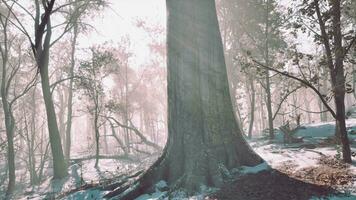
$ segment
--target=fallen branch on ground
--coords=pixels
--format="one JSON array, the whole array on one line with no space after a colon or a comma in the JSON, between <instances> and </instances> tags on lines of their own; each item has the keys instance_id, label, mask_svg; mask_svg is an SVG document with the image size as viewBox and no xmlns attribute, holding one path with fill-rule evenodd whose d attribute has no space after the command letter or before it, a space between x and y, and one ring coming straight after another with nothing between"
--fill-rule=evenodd
<instances>
[{"instance_id":1,"label":"fallen branch on ground","mask_svg":"<svg viewBox=\"0 0 356 200\"><path fill-rule=\"evenodd\" d=\"M111 159L124 160L128 160L134 162L139 162L139 160L133 158L126 155L99 155L99 159ZM86 157L80 158L73 158L69 160L73 162L76 163L77 163L88 160L95 159L96 157L95 155L91 155Z\"/></svg>"}]
</instances>

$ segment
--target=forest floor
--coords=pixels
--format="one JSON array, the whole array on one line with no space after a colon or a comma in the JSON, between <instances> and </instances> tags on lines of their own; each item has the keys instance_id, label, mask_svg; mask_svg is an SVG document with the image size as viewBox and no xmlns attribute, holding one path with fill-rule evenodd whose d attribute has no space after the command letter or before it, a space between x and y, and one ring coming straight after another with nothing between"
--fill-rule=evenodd
<instances>
[{"instance_id":1,"label":"forest floor","mask_svg":"<svg viewBox=\"0 0 356 200\"><path fill-rule=\"evenodd\" d=\"M329 199L356 200L356 164L348 165L341 162L335 157L336 153L336 149L332 147L316 146L312 149L293 145L293 147L276 144L265 144L263 145L252 142L255 151L261 155L272 168L272 170L266 170L256 173L244 174L232 182L226 184L216 193L212 195L210 199L243 200L247 199L252 200L290 200ZM356 150L355 146L352 150Z\"/></svg>"},{"instance_id":2,"label":"forest floor","mask_svg":"<svg viewBox=\"0 0 356 200\"><path fill-rule=\"evenodd\" d=\"M169 195L169 199L216 200L313 200L325 199L336 200L356 200L356 158L353 157L354 163L350 165L339 162L339 147L333 144L328 138L333 135L333 123L324 123L305 125L305 128L298 131L296 137L304 137L304 142L300 143L287 145L283 144L283 138L280 133L276 133L276 140L271 142L262 138L249 141L251 147L267 162L255 167L243 167L234 171L235 178L229 181L221 188L212 188L202 187L202 191L194 196L189 197L183 192L179 191ZM148 158L120 159L102 159L99 163L99 168L94 168L95 160L82 160L73 162L69 169L69 177L60 181L54 181L49 178L39 186L26 188L24 184L17 192L15 199L26 200L55 199L72 200L83 199L94 200L101 199L107 193L102 188L125 178L129 178L129 174L134 174L147 168L159 155ZM156 200L167 199L166 184L162 181L156 185L156 191L152 194L143 194L137 200ZM352 144L352 151L356 153L356 135L350 134L350 140ZM349 132L356 128L356 120L348 120Z\"/></svg>"},{"instance_id":3,"label":"forest floor","mask_svg":"<svg viewBox=\"0 0 356 200\"><path fill-rule=\"evenodd\" d=\"M353 165L345 164L340 161L340 149L330 138L334 133L334 123L318 123L306 125L296 133L295 137L303 137L303 142L287 145L283 144L283 135L278 131L276 139L272 142L262 139L257 139L250 141L251 147L271 166L272 170L267 170L254 173L246 174L229 183L225 184L219 191L209 197L210 199L253 200L307 200L311 199L315 200L320 199L343 200L356 200L356 136L354 133L356 126L356 119L347 120L349 136L353 153Z\"/></svg>"},{"instance_id":4,"label":"forest floor","mask_svg":"<svg viewBox=\"0 0 356 200\"><path fill-rule=\"evenodd\" d=\"M199 194L188 198L181 194L173 195L172 199L213 200L317 200L321 199L340 200L356 200L356 158L354 154L353 159L353 165L345 164L340 161L340 147L334 144L334 141L329 139L334 135L334 122L318 123L305 125L296 133L295 137L303 137L303 143L287 144L283 144L283 133L277 132L275 140L271 142L263 138L256 139L249 141L251 146L266 162L268 166L262 165L250 168L237 169L237 177L233 180L228 182L219 189L205 189ZM356 136L354 133L356 129L356 119L347 120L347 125L349 128L349 138L351 143L352 151L356 153ZM138 200L158 200L167 195L163 192L157 192L152 195L145 194Z\"/></svg>"}]
</instances>

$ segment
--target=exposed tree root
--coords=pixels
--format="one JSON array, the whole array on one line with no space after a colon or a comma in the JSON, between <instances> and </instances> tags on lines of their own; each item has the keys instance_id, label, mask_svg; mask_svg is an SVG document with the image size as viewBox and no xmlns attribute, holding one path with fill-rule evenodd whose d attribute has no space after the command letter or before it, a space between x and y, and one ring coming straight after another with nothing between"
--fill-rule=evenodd
<instances>
[{"instance_id":1,"label":"exposed tree root","mask_svg":"<svg viewBox=\"0 0 356 200\"><path fill-rule=\"evenodd\" d=\"M134 181L131 182L127 181L118 186L118 187L104 196L104 198L108 198L117 197L121 200L131 200L146 192L148 190L154 185L154 183L159 181L159 179L163 176L159 176L158 173L162 173L161 169L162 169L165 164L164 163L164 159L167 153L167 148L165 148L162 155L161 156L149 169Z\"/></svg>"},{"instance_id":2,"label":"exposed tree root","mask_svg":"<svg viewBox=\"0 0 356 200\"><path fill-rule=\"evenodd\" d=\"M180 189L184 189L188 192L191 193L195 192L200 189L200 184L194 181L202 179L195 179L194 174L188 174L185 172L179 176L172 178L169 173L170 173L168 165L169 159L167 153L167 146L162 155L148 170L135 180L131 179L118 185L115 189L104 196L104 198L112 198L114 197L121 200L131 200L136 198L143 194L152 192L156 183L162 180L166 181L170 186L169 193L176 191ZM211 179L216 178L217 175L222 180L221 185L224 181L223 173L219 170L215 176L212 174L206 174L207 177L203 177L208 179L206 183L202 182L202 184L217 186Z\"/></svg>"},{"instance_id":3,"label":"exposed tree root","mask_svg":"<svg viewBox=\"0 0 356 200\"><path fill-rule=\"evenodd\" d=\"M105 191L115 190L113 189L124 186L125 184L130 182L130 180L139 176L143 173L143 169L139 171L129 175L122 175L113 179L108 180L104 181L100 181L95 183L87 183L79 187L63 193L56 197L59 199L77 192L87 190L93 189L97 189Z\"/></svg>"}]
</instances>

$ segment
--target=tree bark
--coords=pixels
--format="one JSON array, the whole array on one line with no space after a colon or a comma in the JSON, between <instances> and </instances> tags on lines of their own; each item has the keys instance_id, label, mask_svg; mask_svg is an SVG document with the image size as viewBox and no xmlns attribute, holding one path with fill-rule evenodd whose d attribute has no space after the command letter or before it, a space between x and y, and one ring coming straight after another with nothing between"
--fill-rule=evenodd
<instances>
[{"instance_id":1,"label":"tree bark","mask_svg":"<svg viewBox=\"0 0 356 200\"><path fill-rule=\"evenodd\" d=\"M336 109L335 119L336 121L335 135L337 139L341 142L342 146L343 158L344 162L351 163L352 161L351 156L351 152L346 128L345 115L345 84L344 63L345 49L342 44L341 17L341 4L340 0L335 0L330 2L331 8L332 27L333 41L334 48L331 47L331 42L328 35L326 31L326 26L320 9L319 0L314 0L315 8L321 32L322 40L325 50L331 81L332 89L334 93L334 101Z\"/></svg>"},{"instance_id":2,"label":"tree bark","mask_svg":"<svg viewBox=\"0 0 356 200\"><path fill-rule=\"evenodd\" d=\"M100 140L99 123L99 119L98 106L96 103L94 114L94 122L95 136L96 154L95 159L96 157L95 162L95 166L93 167L97 168L98 166L99 161L100 145Z\"/></svg>"},{"instance_id":3,"label":"tree bark","mask_svg":"<svg viewBox=\"0 0 356 200\"><path fill-rule=\"evenodd\" d=\"M335 94L334 100L336 107L336 133L337 137L339 137L342 144L343 160L348 163L352 162L351 156L351 152L347 133L345 119L345 80L343 59L344 53L344 49L342 45L341 20L341 6L340 0L335 0L331 2L333 13L333 26L334 42L335 48L334 46L335 62L334 61L335 68L335 83L333 86Z\"/></svg>"},{"instance_id":4,"label":"tree bark","mask_svg":"<svg viewBox=\"0 0 356 200\"><path fill-rule=\"evenodd\" d=\"M67 118L67 124L66 131L65 136L66 134L65 141L65 155L67 164L70 159L71 141L72 116L73 112L72 110L73 104L73 89L74 79L70 79L69 81L68 96ZM73 29L73 35L71 47L71 64L69 72L69 77L73 77L74 75L75 59L76 45L78 33L78 26L75 22Z\"/></svg>"},{"instance_id":5,"label":"tree bark","mask_svg":"<svg viewBox=\"0 0 356 200\"><path fill-rule=\"evenodd\" d=\"M259 101L260 105L260 116L261 122L260 120L261 127L261 131L264 131L266 127L265 121L266 121L265 111L264 109L265 105L264 107L265 100L264 89L261 83L260 86L260 97Z\"/></svg>"},{"instance_id":6,"label":"tree bark","mask_svg":"<svg viewBox=\"0 0 356 200\"><path fill-rule=\"evenodd\" d=\"M229 169L242 165L255 165L261 160L251 150L243 138L233 113L233 107L231 101L221 38L218 25L214 0L183 0L179 1L167 0L168 16L168 105L169 137L167 147L167 168L169 172L167 180L172 183L185 175L185 188L194 191L202 184L211 185L219 185L221 181L218 170L218 165L223 164Z\"/></svg>"},{"instance_id":7,"label":"tree bark","mask_svg":"<svg viewBox=\"0 0 356 200\"><path fill-rule=\"evenodd\" d=\"M36 130L36 116L37 112L36 97L36 89L34 89L31 95L31 100L30 98L31 106L31 120L30 124L30 128L28 124L26 119L25 122L26 132L27 138L27 142L29 154L28 158L29 160L30 179L31 185L37 185L40 181L36 171L36 161L35 150Z\"/></svg>"},{"instance_id":8,"label":"tree bark","mask_svg":"<svg viewBox=\"0 0 356 200\"><path fill-rule=\"evenodd\" d=\"M14 139L14 135L15 121L11 107L8 98L8 85L12 81L8 79L8 74L7 72L9 55L8 38L8 15L6 19L1 16L0 18L3 30L2 29L2 33L4 38L0 46L2 70L0 91L1 95L2 108L4 113L7 145L7 154L8 184L6 194L6 199L10 198L15 188L15 178L16 180L15 171L15 162Z\"/></svg>"},{"instance_id":9,"label":"tree bark","mask_svg":"<svg viewBox=\"0 0 356 200\"><path fill-rule=\"evenodd\" d=\"M37 62L41 78L41 83L43 96L45 104L47 118L47 122L52 155L53 157L53 162L54 178L62 178L67 175L67 171L62 148L59 130L58 127L55 110L51 92L50 87L48 70L49 62L49 53L51 33L51 28L50 21L48 21L47 26L47 31L45 39L43 46L43 49L37 49L38 55Z\"/></svg>"},{"instance_id":10,"label":"tree bark","mask_svg":"<svg viewBox=\"0 0 356 200\"><path fill-rule=\"evenodd\" d=\"M265 75L266 84L265 88L266 92L266 103L268 119L269 137L270 139L274 139L274 135L273 116L272 106L271 87L269 74L269 70L266 70ZM269 39L268 41L269 35L269 0L267 0L266 3L266 28L265 33L266 37L265 50L266 54L265 56L266 66L269 66L270 62L269 61Z\"/></svg>"},{"instance_id":11,"label":"tree bark","mask_svg":"<svg viewBox=\"0 0 356 200\"><path fill-rule=\"evenodd\" d=\"M145 193L157 180L166 180L170 186L176 184L190 192L198 191L201 185L214 186L220 186L223 181L220 168L223 166L230 169L244 165L253 166L262 162L261 158L253 152L245 140L236 121L230 96L223 50L214 0L167 0L168 16L168 115L168 126L169 132L168 141L162 156L142 177L133 184L133 188L126 191L120 188L110 193L105 197L111 197L124 192L118 199L133 199L139 195Z\"/></svg>"},{"instance_id":12,"label":"tree bark","mask_svg":"<svg viewBox=\"0 0 356 200\"><path fill-rule=\"evenodd\" d=\"M6 137L7 141L7 154L8 174L8 185L6 193L6 197L8 198L13 192L15 188L15 162L14 141L14 128L15 124L13 115L11 110L7 101L7 96L5 92L4 91L3 87L1 87L1 94L2 102L5 118Z\"/></svg>"},{"instance_id":13,"label":"tree bark","mask_svg":"<svg viewBox=\"0 0 356 200\"><path fill-rule=\"evenodd\" d=\"M66 99L66 94L63 94L67 91L64 91L62 87L58 87L58 91L57 91L59 103L58 106L58 116L57 114L58 119L58 123L59 131L61 139L61 141L62 147L65 143L65 139L66 141L65 134L65 129L66 125L65 122L65 118L66 106L68 102L66 102L67 98Z\"/></svg>"}]
</instances>

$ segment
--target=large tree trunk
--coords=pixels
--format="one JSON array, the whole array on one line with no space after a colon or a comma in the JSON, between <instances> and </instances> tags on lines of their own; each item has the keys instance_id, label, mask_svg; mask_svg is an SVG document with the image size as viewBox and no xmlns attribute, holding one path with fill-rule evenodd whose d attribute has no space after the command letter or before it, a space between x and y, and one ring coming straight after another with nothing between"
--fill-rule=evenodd
<instances>
[{"instance_id":1,"label":"large tree trunk","mask_svg":"<svg viewBox=\"0 0 356 200\"><path fill-rule=\"evenodd\" d=\"M52 154L53 158L53 162L54 178L61 178L66 177L67 173L61 142L60 135L57 123L55 110L50 90L50 87L48 73L48 65L41 65L40 68L41 81L43 96L45 104L47 117L48 128Z\"/></svg>"},{"instance_id":2,"label":"large tree trunk","mask_svg":"<svg viewBox=\"0 0 356 200\"><path fill-rule=\"evenodd\" d=\"M199 190L201 185L214 186L220 186L223 180L220 169L223 164L228 170L244 165L253 166L262 162L261 158L253 152L243 137L235 117L230 96L221 38L216 13L215 0L167 0L168 16L168 123L169 133L167 145L161 158L134 185L135 189L124 192L125 196L119 196L118 199L132 199L145 192L158 180L166 180L171 186L178 182L180 186L191 192ZM119 189L105 196L109 197L121 193Z\"/></svg>"},{"instance_id":3,"label":"large tree trunk","mask_svg":"<svg viewBox=\"0 0 356 200\"><path fill-rule=\"evenodd\" d=\"M327 61L327 67L328 65L331 80L332 90L334 93L334 99L336 111L333 115L336 121L335 135L337 139L341 142L342 146L343 157L343 161L348 163L352 162L351 156L351 152L348 138L347 133L345 119L345 86L344 61L346 50L342 44L342 37L343 37L341 29L341 0L335 0L330 2L331 7L330 12L332 20L332 36L333 41L331 42L327 33L327 29L322 14L318 0L314 0L314 4L322 37L322 41L324 45ZM334 47L332 49L331 43Z\"/></svg>"},{"instance_id":4,"label":"large tree trunk","mask_svg":"<svg viewBox=\"0 0 356 200\"><path fill-rule=\"evenodd\" d=\"M67 171L65 162L62 148L60 135L58 127L54 105L50 88L48 69L49 63L49 50L51 34L51 26L49 21L47 27L47 32L44 44L43 50L38 50L39 53L37 62L41 78L41 83L43 96L45 104L47 118L47 122L50 142L53 161L54 178L62 178L67 175Z\"/></svg>"},{"instance_id":5,"label":"large tree trunk","mask_svg":"<svg viewBox=\"0 0 356 200\"><path fill-rule=\"evenodd\" d=\"M335 48L334 46L335 62L334 61L335 69L334 73L335 79L335 83L333 86L335 94L336 120L336 137L339 138L342 145L343 159L345 162L350 163L352 162L351 156L351 152L347 133L345 119L345 80L343 59L344 49L342 45L341 21L340 23L341 13L340 0L332 1L333 19L333 26L334 42Z\"/></svg>"},{"instance_id":6,"label":"large tree trunk","mask_svg":"<svg viewBox=\"0 0 356 200\"><path fill-rule=\"evenodd\" d=\"M169 135L166 160L169 173L166 179L170 182L176 181L185 174L185 188L192 190L198 189L201 184L214 185L219 185L221 181L218 169L218 164L223 164L229 169L243 165L254 165L262 161L249 147L241 133L233 113L233 107L231 101L221 38L216 13L215 0L167 0L168 16L168 114Z\"/></svg>"}]
</instances>

